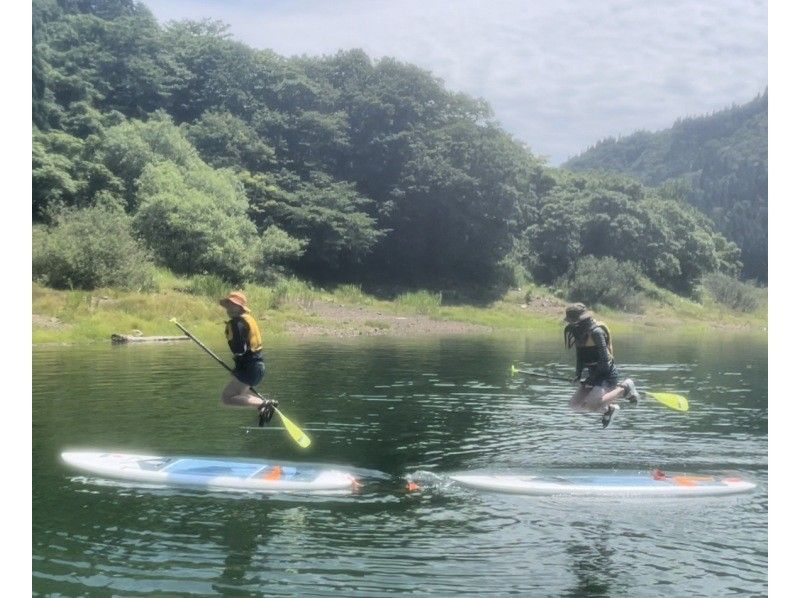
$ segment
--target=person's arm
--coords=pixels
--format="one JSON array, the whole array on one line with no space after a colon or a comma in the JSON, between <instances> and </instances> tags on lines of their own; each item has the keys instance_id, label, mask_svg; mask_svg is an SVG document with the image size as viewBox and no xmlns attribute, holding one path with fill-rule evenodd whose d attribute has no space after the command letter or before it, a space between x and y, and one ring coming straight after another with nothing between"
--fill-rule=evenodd
<instances>
[{"instance_id":1,"label":"person's arm","mask_svg":"<svg viewBox=\"0 0 800 598\"><path fill-rule=\"evenodd\" d=\"M574 383L579 381L585 366L584 365L583 360L577 346L576 347L576 370L575 374Z\"/></svg>"},{"instance_id":2,"label":"person's arm","mask_svg":"<svg viewBox=\"0 0 800 598\"><path fill-rule=\"evenodd\" d=\"M233 340L230 344L230 347L235 357L241 357L248 349L247 339L249 338L249 329L246 322L242 318L237 318L234 322L234 331Z\"/></svg>"},{"instance_id":3,"label":"person's arm","mask_svg":"<svg viewBox=\"0 0 800 598\"><path fill-rule=\"evenodd\" d=\"M591 334L595 344L598 349L599 361L599 365L603 370L607 370L609 368L612 359L607 347L605 335L600 327L593 329Z\"/></svg>"}]
</instances>

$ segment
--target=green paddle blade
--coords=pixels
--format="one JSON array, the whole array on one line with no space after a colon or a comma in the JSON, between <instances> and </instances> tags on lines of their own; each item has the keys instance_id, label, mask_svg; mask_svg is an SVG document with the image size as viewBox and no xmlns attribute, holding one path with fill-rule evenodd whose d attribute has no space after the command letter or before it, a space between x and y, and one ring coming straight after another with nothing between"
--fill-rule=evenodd
<instances>
[{"instance_id":1,"label":"green paddle blade","mask_svg":"<svg viewBox=\"0 0 800 598\"><path fill-rule=\"evenodd\" d=\"M512 364L511 367L511 371L512 375L516 374L519 370Z\"/></svg>"},{"instance_id":2,"label":"green paddle blade","mask_svg":"<svg viewBox=\"0 0 800 598\"><path fill-rule=\"evenodd\" d=\"M310 446L311 442L308 436L296 425L279 411L276 408L275 411L280 417L285 428L292 438L303 448Z\"/></svg>"},{"instance_id":3,"label":"green paddle blade","mask_svg":"<svg viewBox=\"0 0 800 598\"><path fill-rule=\"evenodd\" d=\"M689 410L689 404L687 399L680 395L671 393L651 392L646 392L645 396L650 397L670 408L679 411L685 412Z\"/></svg>"}]
</instances>

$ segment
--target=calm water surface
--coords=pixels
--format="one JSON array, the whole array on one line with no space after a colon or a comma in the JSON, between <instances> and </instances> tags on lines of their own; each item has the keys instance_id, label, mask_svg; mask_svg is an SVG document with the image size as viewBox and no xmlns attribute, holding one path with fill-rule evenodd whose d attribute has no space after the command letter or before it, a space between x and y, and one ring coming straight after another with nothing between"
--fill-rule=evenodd
<instances>
[{"instance_id":1,"label":"calm water surface","mask_svg":"<svg viewBox=\"0 0 800 598\"><path fill-rule=\"evenodd\" d=\"M282 409L312 436L312 447L301 451L282 430L246 432L256 417L248 411L222 407L217 400L228 374L193 345L42 347L33 349L33 589L41 595L328 595L374 596L392 593L565 596L677 596L766 595L767 587L767 348L765 335L662 339L615 336L618 362L640 387L687 394L692 410L682 415L651 401L621 412L607 431L601 428L598 417L569 411L570 386L509 376L509 364L548 365L569 377L573 356L551 337L501 337L282 342L268 346L268 376L262 387L280 400ZM87 448L170 455L231 456L332 464L354 468L366 483L361 495L340 497L254 496L141 486L81 476L60 464L61 450ZM759 483L756 492L739 497L675 500L519 497L465 490L447 482L444 474L466 470L525 471L580 468L645 470L652 468L703 473L735 471ZM423 486L418 494L404 491L406 477Z\"/></svg>"}]
</instances>

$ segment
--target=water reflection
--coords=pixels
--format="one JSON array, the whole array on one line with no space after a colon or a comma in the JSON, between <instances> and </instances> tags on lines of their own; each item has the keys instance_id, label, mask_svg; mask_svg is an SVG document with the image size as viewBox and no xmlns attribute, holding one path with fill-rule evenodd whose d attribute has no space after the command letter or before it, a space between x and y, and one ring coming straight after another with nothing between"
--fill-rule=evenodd
<instances>
[{"instance_id":1,"label":"water reflection","mask_svg":"<svg viewBox=\"0 0 800 598\"><path fill-rule=\"evenodd\" d=\"M577 534L571 536L567 543L566 551L570 557L570 565L576 580L575 586L568 591L568 596L581 597L589 596L598 597L617 595L624 593L624 588L620 588L617 582L618 577L612 562L613 552L610 545L608 529L612 527L613 521L609 518L602 518L590 524L576 522L571 525Z\"/></svg>"}]
</instances>

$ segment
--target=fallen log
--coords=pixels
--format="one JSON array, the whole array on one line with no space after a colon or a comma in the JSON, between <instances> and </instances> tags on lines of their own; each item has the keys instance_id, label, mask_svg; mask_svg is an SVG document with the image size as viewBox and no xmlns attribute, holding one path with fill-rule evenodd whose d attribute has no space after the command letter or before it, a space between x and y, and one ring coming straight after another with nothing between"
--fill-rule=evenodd
<instances>
[{"instance_id":1,"label":"fallen log","mask_svg":"<svg viewBox=\"0 0 800 598\"><path fill-rule=\"evenodd\" d=\"M112 334L111 339L112 343L119 344L123 343L156 342L161 342L182 341L189 340L187 336L139 336L116 334Z\"/></svg>"}]
</instances>

